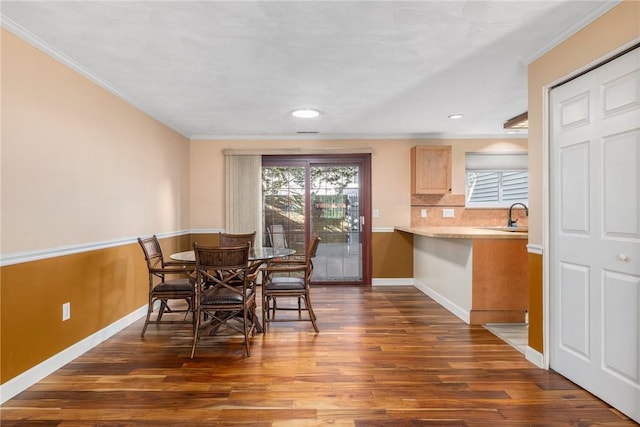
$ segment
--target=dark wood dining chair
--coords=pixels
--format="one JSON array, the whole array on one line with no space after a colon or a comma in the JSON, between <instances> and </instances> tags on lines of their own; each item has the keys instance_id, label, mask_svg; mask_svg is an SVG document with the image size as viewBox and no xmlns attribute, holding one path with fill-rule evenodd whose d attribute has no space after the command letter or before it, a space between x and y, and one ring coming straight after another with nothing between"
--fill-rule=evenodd
<instances>
[{"instance_id":1,"label":"dark wood dining chair","mask_svg":"<svg viewBox=\"0 0 640 427\"><path fill-rule=\"evenodd\" d=\"M190 323L195 326L194 318L188 319L189 315L193 313L195 293L194 285L190 279L190 274L193 270L193 265L177 262L165 261L160 244L157 237L153 235L152 237L137 239L143 251L148 269L148 306L146 318L141 334L143 338L149 324L155 324ZM169 306L169 300L183 300L187 302L187 309L174 309ZM180 320L172 319L163 319L163 314L170 313L185 313L184 318ZM154 305L159 301L158 315L152 321L152 314L154 310Z\"/></svg>"},{"instance_id":2,"label":"dark wood dining chair","mask_svg":"<svg viewBox=\"0 0 640 427\"><path fill-rule=\"evenodd\" d=\"M255 247L255 241L256 233L255 231L251 233L229 233L219 232L219 245L228 247L231 246L237 246L242 245L248 242L250 243L251 247Z\"/></svg>"},{"instance_id":3,"label":"dark wood dining chair","mask_svg":"<svg viewBox=\"0 0 640 427\"><path fill-rule=\"evenodd\" d=\"M272 260L261 270L263 274L262 293L262 321L264 333L268 328L268 323L273 322L306 321L310 321L315 331L319 332L316 321L316 317L312 307L310 292L310 284L313 273L313 259L316 255L320 239L319 235L313 235L306 251L304 258L298 260L294 257ZM297 298L297 308L298 314L297 318L290 317L276 318L276 310L291 310L291 308L278 305L278 298ZM302 311L308 311L308 316L302 317Z\"/></svg>"},{"instance_id":4,"label":"dark wood dining chair","mask_svg":"<svg viewBox=\"0 0 640 427\"><path fill-rule=\"evenodd\" d=\"M267 228L267 231L270 243L273 248L287 248L288 246L286 236L283 225L279 224L274 224Z\"/></svg>"},{"instance_id":5,"label":"dark wood dining chair","mask_svg":"<svg viewBox=\"0 0 640 427\"><path fill-rule=\"evenodd\" d=\"M227 247L221 246L204 246L193 243L196 262L196 277L195 326L191 357L194 357L197 344L201 338L225 326L244 335L246 354L250 357L250 337L254 335L256 330L256 296L254 283L255 275L249 273L249 243L245 242L244 245Z\"/></svg>"}]
</instances>

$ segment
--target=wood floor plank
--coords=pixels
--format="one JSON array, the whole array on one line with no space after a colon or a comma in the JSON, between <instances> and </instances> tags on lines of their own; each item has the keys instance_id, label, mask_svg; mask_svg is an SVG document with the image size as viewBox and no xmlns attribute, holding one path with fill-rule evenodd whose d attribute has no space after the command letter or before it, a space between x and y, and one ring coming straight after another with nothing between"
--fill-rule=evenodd
<instances>
[{"instance_id":1,"label":"wood floor plank","mask_svg":"<svg viewBox=\"0 0 640 427\"><path fill-rule=\"evenodd\" d=\"M142 319L0 406L0 423L3 427L42 426L70 427L87 426L163 426L306 427L330 425L339 427L416 426L512 427L517 426L631 426L636 424L589 393L554 372L542 370L529 363L522 354L484 328L464 323L413 287L313 287L312 294L320 333L315 335L309 322L272 323L267 334L258 334L251 340L251 357L246 357L242 336L227 333L201 340L194 360L190 359L191 333L189 325L151 325L143 339L139 337Z\"/></svg>"}]
</instances>

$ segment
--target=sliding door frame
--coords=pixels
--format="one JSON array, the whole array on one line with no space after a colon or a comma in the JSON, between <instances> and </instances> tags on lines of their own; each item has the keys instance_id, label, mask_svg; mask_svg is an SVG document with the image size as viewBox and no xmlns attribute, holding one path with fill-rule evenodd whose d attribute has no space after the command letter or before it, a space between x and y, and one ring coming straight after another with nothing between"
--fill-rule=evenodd
<instances>
[{"instance_id":1,"label":"sliding door frame","mask_svg":"<svg viewBox=\"0 0 640 427\"><path fill-rule=\"evenodd\" d=\"M357 165L360 169L360 198L359 213L362 218L360 233L362 248L362 277L361 281L338 282L334 281L326 282L314 282L314 284L325 284L338 285L342 284L357 285L371 285L372 277L372 231L371 222L372 218L371 187L371 153L358 153L356 154L320 154L298 155L263 155L262 160L262 166L305 166L309 171L312 166L343 165ZM305 191L305 237L307 244L311 236L310 221L310 193ZM308 188L309 184L307 175L305 186Z\"/></svg>"}]
</instances>

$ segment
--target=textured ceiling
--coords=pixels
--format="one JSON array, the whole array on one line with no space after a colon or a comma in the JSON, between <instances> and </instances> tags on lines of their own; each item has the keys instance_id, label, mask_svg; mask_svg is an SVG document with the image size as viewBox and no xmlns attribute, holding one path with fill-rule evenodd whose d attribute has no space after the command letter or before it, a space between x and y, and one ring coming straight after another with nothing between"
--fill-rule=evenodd
<instances>
[{"instance_id":1,"label":"textured ceiling","mask_svg":"<svg viewBox=\"0 0 640 427\"><path fill-rule=\"evenodd\" d=\"M318 132L320 137L475 137L504 136L503 121L527 111L527 63L614 6L618 1L446 1L1 1L2 26L49 53L185 136L196 138L297 137L299 132ZM291 117L290 112L297 107L313 107L323 112L319 118L303 120ZM465 116L453 121L446 116L457 112Z\"/></svg>"}]
</instances>

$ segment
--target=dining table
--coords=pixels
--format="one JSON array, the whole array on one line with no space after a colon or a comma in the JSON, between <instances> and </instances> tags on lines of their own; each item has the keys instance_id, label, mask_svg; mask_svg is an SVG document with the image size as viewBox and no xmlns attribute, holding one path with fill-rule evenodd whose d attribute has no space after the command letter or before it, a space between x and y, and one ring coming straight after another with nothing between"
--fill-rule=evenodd
<instances>
[{"instance_id":1,"label":"dining table","mask_svg":"<svg viewBox=\"0 0 640 427\"><path fill-rule=\"evenodd\" d=\"M279 258L290 256L297 252L293 249L281 247L276 248L272 247L251 247L249 255L249 260L253 266L257 263L261 264L270 259ZM192 250L171 254L170 257L173 260L188 263L195 263L195 252Z\"/></svg>"},{"instance_id":2,"label":"dining table","mask_svg":"<svg viewBox=\"0 0 640 427\"><path fill-rule=\"evenodd\" d=\"M294 249L282 247L251 247L249 255L249 272L252 274L257 272L261 265L271 259L282 258L293 255L297 252ZM195 263L195 250L190 250L171 254L169 257L173 260L188 264ZM253 319L256 323L257 327L256 328L257 332L262 333L263 329L258 319Z\"/></svg>"}]
</instances>

